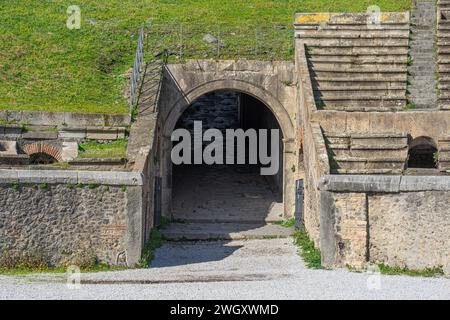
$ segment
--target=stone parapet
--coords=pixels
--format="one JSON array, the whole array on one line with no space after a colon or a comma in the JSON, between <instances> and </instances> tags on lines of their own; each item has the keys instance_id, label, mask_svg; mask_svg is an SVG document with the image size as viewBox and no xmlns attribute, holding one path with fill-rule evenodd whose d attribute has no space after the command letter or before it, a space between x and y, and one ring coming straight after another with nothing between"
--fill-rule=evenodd
<instances>
[{"instance_id":1,"label":"stone parapet","mask_svg":"<svg viewBox=\"0 0 450 320\"><path fill-rule=\"evenodd\" d=\"M322 201L320 211L321 248L323 265L331 267L341 267L347 265L360 268L369 263L381 263L391 266L405 267L411 269L420 269L441 267L445 270L450 270L450 240L448 236L450 228L450 176L417 176L329 175L321 178L319 186Z\"/></svg>"},{"instance_id":2,"label":"stone parapet","mask_svg":"<svg viewBox=\"0 0 450 320\"><path fill-rule=\"evenodd\" d=\"M93 184L117 186L143 186L143 178L142 173L136 172L101 171L79 171L57 170L12 170L2 169L0 172L0 184L27 183L36 183L59 184L63 183L68 184Z\"/></svg>"}]
</instances>

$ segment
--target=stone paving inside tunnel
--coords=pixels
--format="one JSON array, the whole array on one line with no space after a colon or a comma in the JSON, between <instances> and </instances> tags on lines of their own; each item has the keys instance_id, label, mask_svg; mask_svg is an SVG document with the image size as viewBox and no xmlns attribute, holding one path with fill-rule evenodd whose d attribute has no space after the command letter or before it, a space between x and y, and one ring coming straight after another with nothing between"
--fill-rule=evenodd
<instances>
[{"instance_id":1,"label":"stone paving inside tunnel","mask_svg":"<svg viewBox=\"0 0 450 320\"><path fill-rule=\"evenodd\" d=\"M272 189L270 184L259 173L259 167L215 165L211 166L191 165L175 166L173 179L174 183L173 214L174 219L194 221L255 222L273 221L280 220L283 213L283 204L277 191Z\"/></svg>"}]
</instances>

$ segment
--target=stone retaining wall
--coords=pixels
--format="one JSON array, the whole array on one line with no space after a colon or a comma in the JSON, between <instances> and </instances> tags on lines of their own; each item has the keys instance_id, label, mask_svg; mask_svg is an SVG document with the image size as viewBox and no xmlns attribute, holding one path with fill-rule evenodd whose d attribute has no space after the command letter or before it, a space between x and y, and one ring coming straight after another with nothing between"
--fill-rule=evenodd
<instances>
[{"instance_id":1,"label":"stone retaining wall","mask_svg":"<svg viewBox=\"0 0 450 320\"><path fill-rule=\"evenodd\" d=\"M133 266L139 261L143 244L143 210L145 206L143 198L143 179L141 174L128 172L41 171L25 170L0 170L0 252L28 252L39 251L46 255L53 265L69 261L81 252L94 254L100 262Z\"/></svg>"},{"instance_id":2,"label":"stone retaining wall","mask_svg":"<svg viewBox=\"0 0 450 320\"><path fill-rule=\"evenodd\" d=\"M0 119L7 122L24 123L28 125L51 126L85 127L125 127L129 125L131 120L129 114L109 114L87 113L55 112L30 111L12 110L0 110Z\"/></svg>"},{"instance_id":3,"label":"stone retaining wall","mask_svg":"<svg viewBox=\"0 0 450 320\"><path fill-rule=\"evenodd\" d=\"M323 264L327 266L347 266L361 267L368 263L382 263L392 266L406 267L410 269L421 269L437 267L443 267L446 272L450 272L450 177L414 176L334 176L323 176L320 183L322 201L320 210L321 236L321 247Z\"/></svg>"}]
</instances>

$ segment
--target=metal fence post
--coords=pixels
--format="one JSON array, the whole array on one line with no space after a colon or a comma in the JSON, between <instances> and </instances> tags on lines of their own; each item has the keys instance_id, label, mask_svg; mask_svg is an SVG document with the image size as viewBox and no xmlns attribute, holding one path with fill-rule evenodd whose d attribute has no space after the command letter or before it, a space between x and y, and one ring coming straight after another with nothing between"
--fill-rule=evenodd
<instances>
[{"instance_id":1,"label":"metal fence post","mask_svg":"<svg viewBox=\"0 0 450 320\"><path fill-rule=\"evenodd\" d=\"M183 27L180 23L180 40L179 55L180 59L182 59L183 53Z\"/></svg>"},{"instance_id":2,"label":"metal fence post","mask_svg":"<svg viewBox=\"0 0 450 320\"><path fill-rule=\"evenodd\" d=\"M220 56L220 29L218 30L217 45L217 58L221 57Z\"/></svg>"}]
</instances>

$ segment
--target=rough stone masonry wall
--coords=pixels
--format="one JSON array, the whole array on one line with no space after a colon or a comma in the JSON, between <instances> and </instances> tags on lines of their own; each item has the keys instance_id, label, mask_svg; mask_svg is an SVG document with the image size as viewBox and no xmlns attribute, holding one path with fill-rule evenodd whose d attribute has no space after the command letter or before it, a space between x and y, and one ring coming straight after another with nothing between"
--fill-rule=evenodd
<instances>
[{"instance_id":1,"label":"rough stone masonry wall","mask_svg":"<svg viewBox=\"0 0 450 320\"><path fill-rule=\"evenodd\" d=\"M304 169L305 173L304 180L305 195L304 200L304 213L303 220L306 228L310 236L318 247L320 244L320 218L321 195L318 188L320 177L330 173L330 168L324 139L319 125L309 121L313 109L315 109L315 104L311 80L309 76L308 66L306 58L305 45L298 39L296 39L296 64L297 72L300 76L298 86L299 92L298 96L299 100L299 113L303 130L298 134L304 136L298 139L303 142L302 148L303 152Z\"/></svg>"},{"instance_id":2,"label":"rough stone masonry wall","mask_svg":"<svg viewBox=\"0 0 450 320\"><path fill-rule=\"evenodd\" d=\"M111 263L125 263L125 232L127 227L126 216L126 193L119 187L111 187L101 186L97 188L81 187L70 187L66 185L51 185L44 187L37 185L25 185L15 188L4 184L0 189L0 246L3 252L31 252L35 250L43 253L50 258L52 264L60 264L78 252L93 253L101 261Z\"/></svg>"},{"instance_id":3,"label":"rough stone masonry wall","mask_svg":"<svg viewBox=\"0 0 450 320\"><path fill-rule=\"evenodd\" d=\"M327 199L321 208L321 246L324 264L331 266L350 266L361 267L370 262L421 270L427 268L442 267L446 273L450 272L450 177L372 176L326 176L322 178L320 186L322 197Z\"/></svg>"},{"instance_id":4,"label":"rough stone masonry wall","mask_svg":"<svg viewBox=\"0 0 450 320\"><path fill-rule=\"evenodd\" d=\"M134 266L139 260L143 242L143 224L142 181L140 175L128 172L88 172L8 170L0 170L0 256L7 253L36 252L42 253L53 265L73 262L80 254L95 256L99 261L111 264Z\"/></svg>"}]
</instances>

